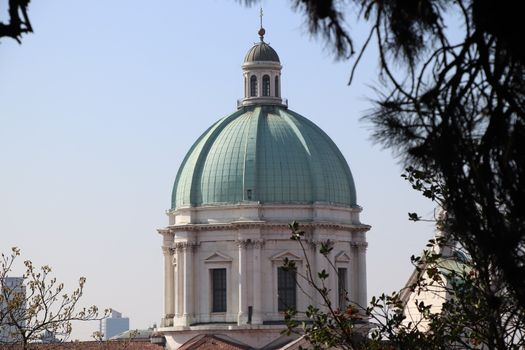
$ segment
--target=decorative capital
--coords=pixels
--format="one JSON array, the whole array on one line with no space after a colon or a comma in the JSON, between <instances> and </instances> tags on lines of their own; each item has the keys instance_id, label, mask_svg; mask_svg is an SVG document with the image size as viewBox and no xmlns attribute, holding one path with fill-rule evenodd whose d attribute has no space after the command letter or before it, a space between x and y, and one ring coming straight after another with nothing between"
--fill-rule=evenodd
<instances>
[{"instance_id":1,"label":"decorative capital","mask_svg":"<svg viewBox=\"0 0 525 350\"><path fill-rule=\"evenodd\" d=\"M350 242L351 247L354 247L360 249L366 249L368 247L368 243L366 242Z\"/></svg>"},{"instance_id":2,"label":"decorative capital","mask_svg":"<svg viewBox=\"0 0 525 350\"><path fill-rule=\"evenodd\" d=\"M240 247L241 248L246 248L252 241L249 239L240 239L235 241L236 245Z\"/></svg>"},{"instance_id":3,"label":"decorative capital","mask_svg":"<svg viewBox=\"0 0 525 350\"><path fill-rule=\"evenodd\" d=\"M184 251L189 252L187 251L192 252L195 248L195 247L199 245L200 244L192 241L186 241L184 242L176 242L174 245L174 249L178 252L182 252Z\"/></svg>"},{"instance_id":4,"label":"decorative capital","mask_svg":"<svg viewBox=\"0 0 525 350\"><path fill-rule=\"evenodd\" d=\"M251 242L253 247L256 248L260 248L264 246L265 242L263 239L258 239L260 240L252 240Z\"/></svg>"},{"instance_id":5,"label":"decorative capital","mask_svg":"<svg viewBox=\"0 0 525 350\"><path fill-rule=\"evenodd\" d=\"M161 247L163 252L163 253L165 256L169 255L173 255L174 251L174 248L167 246L163 246Z\"/></svg>"},{"instance_id":6,"label":"decorative capital","mask_svg":"<svg viewBox=\"0 0 525 350\"><path fill-rule=\"evenodd\" d=\"M316 248L322 246L320 245L325 245L329 247L333 246L334 242L328 239L329 240L309 240L308 243L312 248Z\"/></svg>"},{"instance_id":7,"label":"decorative capital","mask_svg":"<svg viewBox=\"0 0 525 350\"><path fill-rule=\"evenodd\" d=\"M255 248L255 247L259 248L263 246L264 246L265 242L263 239L239 239L235 241L235 243L236 245L243 248L251 247Z\"/></svg>"},{"instance_id":8,"label":"decorative capital","mask_svg":"<svg viewBox=\"0 0 525 350\"><path fill-rule=\"evenodd\" d=\"M310 247L314 249L322 243L322 241L312 240L307 240L307 242L310 246Z\"/></svg>"}]
</instances>

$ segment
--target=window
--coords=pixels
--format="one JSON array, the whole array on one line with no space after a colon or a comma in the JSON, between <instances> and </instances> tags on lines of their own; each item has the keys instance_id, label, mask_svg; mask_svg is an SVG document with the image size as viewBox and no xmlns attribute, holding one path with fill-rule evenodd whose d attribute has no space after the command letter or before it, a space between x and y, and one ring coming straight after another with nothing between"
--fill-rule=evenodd
<instances>
[{"instance_id":1,"label":"window","mask_svg":"<svg viewBox=\"0 0 525 350\"><path fill-rule=\"evenodd\" d=\"M347 304L347 268L338 268L338 301L339 309L343 310L344 309L346 308Z\"/></svg>"},{"instance_id":2,"label":"window","mask_svg":"<svg viewBox=\"0 0 525 350\"><path fill-rule=\"evenodd\" d=\"M289 308L296 309L296 272L288 270L280 266L278 269L277 284L278 282L278 311L284 311Z\"/></svg>"},{"instance_id":3,"label":"window","mask_svg":"<svg viewBox=\"0 0 525 350\"><path fill-rule=\"evenodd\" d=\"M275 76L275 96L278 97L279 97L279 77L277 76Z\"/></svg>"},{"instance_id":4,"label":"window","mask_svg":"<svg viewBox=\"0 0 525 350\"><path fill-rule=\"evenodd\" d=\"M270 78L268 75L264 75L263 78L263 87L262 85L263 91L263 96L270 96Z\"/></svg>"},{"instance_id":5,"label":"window","mask_svg":"<svg viewBox=\"0 0 525 350\"><path fill-rule=\"evenodd\" d=\"M253 74L250 78L250 96L253 97L257 96L257 77L254 75Z\"/></svg>"},{"instance_id":6,"label":"window","mask_svg":"<svg viewBox=\"0 0 525 350\"><path fill-rule=\"evenodd\" d=\"M217 269L211 269L212 289L212 312L226 312L227 306L226 274L226 268L219 268Z\"/></svg>"}]
</instances>

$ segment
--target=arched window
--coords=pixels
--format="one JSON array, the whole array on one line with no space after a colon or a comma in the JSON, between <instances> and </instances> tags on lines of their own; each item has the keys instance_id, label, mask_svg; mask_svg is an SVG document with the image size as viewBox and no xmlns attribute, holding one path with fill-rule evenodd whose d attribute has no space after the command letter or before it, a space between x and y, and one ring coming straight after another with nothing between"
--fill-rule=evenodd
<instances>
[{"instance_id":1,"label":"arched window","mask_svg":"<svg viewBox=\"0 0 525 350\"><path fill-rule=\"evenodd\" d=\"M257 95L257 77L254 75L252 75L250 79L250 96L252 97L256 97Z\"/></svg>"},{"instance_id":2,"label":"arched window","mask_svg":"<svg viewBox=\"0 0 525 350\"><path fill-rule=\"evenodd\" d=\"M267 75L265 75L264 74L262 83L263 83L262 87L263 91L263 96L270 96L270 77Z\"/></svg>"},{"instance_id":3,"label":"arched window","mask_svg":"<svg viewBox=\"0 0 525 350\"><path fill-rule=\"evenodd\" d=\"M279 76L275 76L275 95L276 97L280 97L279 86Z\"/></svg>"}]
</instances>

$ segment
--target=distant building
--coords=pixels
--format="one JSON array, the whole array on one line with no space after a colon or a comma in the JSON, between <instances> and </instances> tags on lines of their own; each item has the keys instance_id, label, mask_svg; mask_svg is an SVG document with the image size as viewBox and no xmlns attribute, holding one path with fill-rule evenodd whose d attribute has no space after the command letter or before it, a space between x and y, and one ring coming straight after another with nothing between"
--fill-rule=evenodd
<instances>
[{"instance_id":1,"label":"distant building","mask_svg":"<svg viewBox=\"0 0 525 350\"><path fill-rule=\"evenodd\" d=\"M129 318L121 316L123 315L118 311L112 310L111 316L100 321L100 331L103 335L103 339L107 340L117 335L129 330Z\"/></svg>"},{"instance_id":2,"label":"distant building","mask_svg":"<svg viewBox=\"0 0 525 350\"><path fill-rule=\"evenodd\" d=\"M56 337L54 332L49 330L45 330L43 334L41 334L40 339L41 342L44 343L54 343L61 342L59 341L61 340Z\"/></svg>"},{"instance_id":3,"label":"distant building","mask_svg":"<svg viewBox=\"0 0 525 350\"><path fill-rule=\"evenodd\" d=\"M25 307L26 290L24 284L24 277L6 277L0 280L0 343L12 343L17 341L19 337L15 324L23 324L23 314Z\"/></svg>"},{"instance_id":4,"label":"distant building","mask_svg":"<svg viewBox=\"0 0 525 350\"><path fill-rule=\"evenodd\" d=\"M442 312L443 304L453 298L452 288L452 283L458 279L465 271L472 271L467 258L464 253L457 249L457 242L451 237L449 233L438 228L434 236L435 244L430 248L435 254L440 254L440 258L430 264L424 263L415 268L401 292L400 296L404 306L405 325L411 324L416 326L421 331L427 331L429 324L429 318L424 316L419 307L420 303L430 307L430 313L434 314L438 314ZM441 280L438 282L431 277L428 272L431 269L437 269L440 273ZM418 279L423 281L422 286L417 284ZM445 214L441 211L440 216Z\"/></svg>"}]
</instances>

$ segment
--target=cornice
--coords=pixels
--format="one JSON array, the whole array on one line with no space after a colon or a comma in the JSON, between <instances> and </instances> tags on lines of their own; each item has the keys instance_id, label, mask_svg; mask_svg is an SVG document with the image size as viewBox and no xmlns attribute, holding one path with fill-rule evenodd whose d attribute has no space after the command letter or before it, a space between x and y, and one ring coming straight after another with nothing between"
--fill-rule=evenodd
<instances>
[{"instance_id":1,"label":"cornice","mask_svg":"<svg viewBox=\"0 0 525 350\"><path fill-rule=\"evenodd\" d=\"M289 223L279 222L249 221L244 222L238 221L237 222L225 223L199 224L191 224L171 225L166 227L166 229L172 232L183 231L199 231L222 230L234 230L254 228L266 228L268 227L280 229L289 229ZM368 232L372 226L364 224L343 224L327 222L307 222L305 223L300 223L301 228L326 228L344 230L355 232Z\"/></svg>"},{"instance_id":2,"label":"cornice","mask_svg":"<svg viewBox=\"0 0 525 350\"><path fill-rule=\"evenodd\" d=\"M352 207L324 202L305 203L301 204L300 203L286 204L265 204L255 201L250 202L232 203L220 203L193 207L189 206L176 209L170 209L166 211L167 215L171 215L183 212L192 211L200 212L201 211L207 211L235 209L271 209L327 209L339 211L355 212L358 213L362 212L363 208L357 205Z\"/></svg>"}]
</instances>

